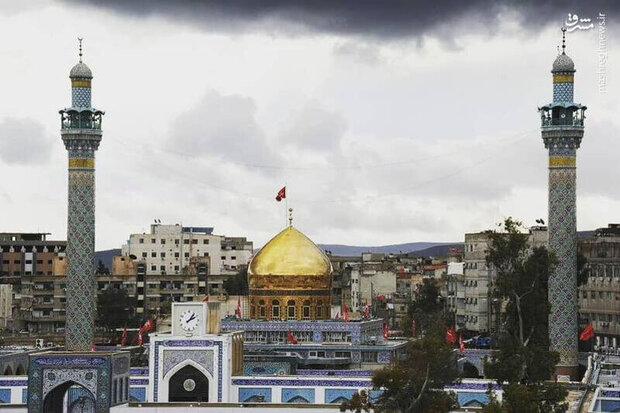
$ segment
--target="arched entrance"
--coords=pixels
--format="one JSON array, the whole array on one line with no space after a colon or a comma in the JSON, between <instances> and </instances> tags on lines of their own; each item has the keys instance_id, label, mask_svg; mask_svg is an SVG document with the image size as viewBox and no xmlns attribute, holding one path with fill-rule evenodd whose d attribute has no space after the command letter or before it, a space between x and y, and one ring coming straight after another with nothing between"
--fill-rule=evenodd
<instances>
[{"instance_id":1,"label":"arched entrance","mask_svg":"<svg viewBox=\"0 0 620 413\"><path fill-rule=\"evenodd\" d=\"M204 374L194 367L190 365L187 365L176 372L169 380L169 396L168 398L170 402L184 402L188 401L205 402L209 402L209 383L208 379Z\"/></svg>"},{"instance_id":2,"label":"arched entrance","mask_svg":"<svg viewBox=\"0 0 620 413\"><path fill-rule=\"evenodd\" d=\"M469 362L465 362L463 366L463 377L466 378L481 378L478 368L471 363Z\"/></svg>"},{"instance_id":3,"label":"arched entrance","mask_svg":"<svg viewBox=\"0 0 620 413\"><path fill-rule=\"evenodd\" d=\"M7 376L11 376L13 375L13 371L11 367L12 366L6 366L6 367L3 374Z\"/></svg>"},{"instance_id":4,"label":"arched entrance","mask_svg":"<svg viewBox=\"0 0 620 413\"><path fill-rule=\"evenodd\" d=\"M70 381L59 385L47 394L43 402L43 413L95 413L95 399L90 391L74 382ZM65 404L65 394L67 396Z\"/></svg>"},{"instance_id":5,"label":"arched entrance","mask_svg":"<svg viewBox=\"0 0 620 413\"><path fill-rule=\"evenodd\" d=\"M21 364L19 364L15 372L15 375L26 375L26 372L24 366Z\"/></svg>"}]
</instances>

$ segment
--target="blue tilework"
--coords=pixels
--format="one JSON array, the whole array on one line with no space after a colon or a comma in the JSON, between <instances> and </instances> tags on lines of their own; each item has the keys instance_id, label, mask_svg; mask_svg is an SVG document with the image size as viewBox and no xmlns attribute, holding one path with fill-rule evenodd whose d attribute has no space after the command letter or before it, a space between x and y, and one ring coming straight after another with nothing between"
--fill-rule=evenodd
<instances>
[{"instance_id":1,"label":"blue tilework","mask_svg":"<svg viewBox=\"0 0 620 413\"><path fill-rule=\"evenodd\" d=\"M27 388L23 389L22 390L22 403L26 404L28 400L28 392Z\"/></svg>"},{"instance_id":2,"label":"blue tilework","mask_svg":"<svg viewBox=\"0 0 620 413\"><path fill-rule=\"evenodd\" d=\"M255 375L290 375L292 372L291 363L285 362L259 362L245 361L243 367L244 375L252 376Z\"/></svg>"},{"instance_id":3,"label":"blue tilework","mask_svg":"<svg viewBox=\"0 0 620 413\"><path fill-rule=\"evenodd\" d=\"M487 405L489 401L489 397L486 393L472 392L457 392L457 399L460 406L463 407L469 406L476 402L476 401L483 405Z\"/></svg>"},{"instance_id":4,"label":"blue tilework","mask_svg":"<svg viewBox=\"0 0 620 413\"><path fill-rule=\"evenodd\" d=\"M560 102L573 102L573 89L574 87L572 82L563 82L559 83L553 83L553 101L557 103Z\"/></svg>"},{"instance_id":5,"label":"blue tilework","mask_svg":"<svg viewBox=\"0 0 620 413\"><path fill-rule=\"evenodd\" d=\"M7 404L11 403L11 389L0 389L0 404Z\"/></svg>"},{"instance_id":6,"label":"blue tilework","mask_svg":"<svg viewBox=\"0 0 620 413\"><path fill-rule=\"evenodd\" d=\"M130 387L130 401L133 402L146 402L146 388L142 387Z\"/></svg>"},{"instance_id":7,"label":"blue tilework","mask_svg":"<svg viewBox=\"0 0 620 413\"><path fill-rule=\"evenodd\" d=\"M238 402L259 402L259 396L262 396L263 400L262 401L269 404L272 400L272 392L271 388L240 388L238 391Z\"/></svg>"},{"instance_id":8,"label":"blue tilework","mask_svg":"<svg viewBox=\"0 0 620 413\"><path fill-rule=\"evenodd\" d=\"M72 87L72 107L91 108L91 87Z\"/></svg>"},{"instance_id":9,"label":"blue tilework","mask_svg":"<svg viewBox=\"0 0 620 413\"><path fill-rule=\"evenodd\" d=\"M353 395L358 392L354 389L325 389L325 403L330 404L339 404L345 401L350 400Z\"/></svg>"},{"instance_id":10,"label":"blue tilework","mask_svg":"<svg viewBox=\"0 0 620 413\"><path fill-rule=\"evenodd\" d=\"M315 393L314 389L284 388L282 390L282 399L281 397L283 403L307 403L311 404L314 403L315 397Z\"/></svg>"}]
</instances>

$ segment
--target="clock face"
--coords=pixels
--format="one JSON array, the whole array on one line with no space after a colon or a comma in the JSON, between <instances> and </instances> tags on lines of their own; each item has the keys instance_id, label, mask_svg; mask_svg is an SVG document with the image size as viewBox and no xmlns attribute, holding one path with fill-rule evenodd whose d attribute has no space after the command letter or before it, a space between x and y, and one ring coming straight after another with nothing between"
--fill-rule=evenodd
<instances>
[{"instance_id":1,"label":"clock face","mask_svg":"<svg viewBox=\"0 0 620 413\"><path fill-rule=\"evenodd\" d=\"M181 328L186 331L191 331L195 330L198 325L199 318L196 312L192 310L186 310L180 314L180 318L179 320Z\"/></svg>"}]
</instances>

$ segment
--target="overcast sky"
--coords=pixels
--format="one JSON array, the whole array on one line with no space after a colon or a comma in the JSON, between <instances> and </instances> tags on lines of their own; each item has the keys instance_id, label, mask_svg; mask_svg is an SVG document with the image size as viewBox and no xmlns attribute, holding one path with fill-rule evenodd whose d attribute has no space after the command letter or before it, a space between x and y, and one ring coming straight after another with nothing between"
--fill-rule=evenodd
<instances>
[{"instance_id":1,"label":"overcast sky","mask_svg":"<svg viewBox=\"0 0 620 413\"><path fill-rule=\"evenodd\" d=\"M436 3L431 7L403 1L316 1L229 1L225 2L120 0L101 2L31 0L0 3L0 175L0 232L47 231L56 239L66 238L67 154L60 138L58 110L71 104L68 71L77 61L77 36L84 37L84 61L93 71L93 106L106 110L103 140L97 155L97 249L119 248L131 233L148 231L153 219L190 226L214 226L217 234L248 237L258 248L285 225L285 205L274 200L279 188L287 184L288 205L294 208L294 224L318 243L378 245L417 241L462 241L465 233L486 230L509 215L531 224L547 215L547 155L540 136L537 107L552 100L551 66L561 39L560 27L570 12L593 21L595 28L568 33L566 50L576 64L575 100L589 106L586 132L578 157L578 229L592 229L620 221L620 145L618 36L616 12L592 2L561 7L548 2L535 6L486 1ZM598 11L606 13L606 66L599 65ZM605 70L606 94L598 89L600 69Z\"/></svg>"}]
</instances>

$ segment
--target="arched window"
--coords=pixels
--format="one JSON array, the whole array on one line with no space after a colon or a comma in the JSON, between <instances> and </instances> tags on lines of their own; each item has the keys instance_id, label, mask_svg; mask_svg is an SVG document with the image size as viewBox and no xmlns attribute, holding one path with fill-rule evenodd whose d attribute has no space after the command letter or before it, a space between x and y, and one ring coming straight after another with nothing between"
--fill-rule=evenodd
<instances>
[{"instance_id":1,"label":"arched window","mask_svg":"<svg viewBox=\"0 0 620 413\"><path fill-rule=\"evenodd\" d=\"M315 315L315 319L316 317L318 319L322 317L323 307L322 309L323 304L322 300L319 300L317 303Z\"/></svg>"},{"instance_id":2,"label":"arched window","mask_svg":"<svg viewBox=\"0 0 620 413\"><path fill-rule=\"evenodd\" d=\"M259 303L259 318L266 318L266 311L265 302L264 300L260 300Z\"/></svg>"},{"instance_id":3,"label":"arched window","mask_svg":"<svg viewBox=\"0 0 620 413\"><path fill-rule=\"evenodd\" d=\"M273 300L272 303L272 310L271 308L272 314L272 319L279 319L280 317L280 304L279 300Z\"/></svg>"},{"instance_id":4,"label":"arched window","mask_svg":"<svg viewBox=\"0 0 620 413\"><path fill-rule=\"evenodd\" d=\"M295 301L293 300L289 300L287 303L287 318L290 319L295 319L296 315L296 310Z\"/></svg>"},{"instance_id":5,"label":"arched window","mask_svg":"<svg viewBox=\"0 0 620 413\"><path fill-rule=\"evenodd\" d=\"M310 319L310 307L311 305L310 300L306 300L303 302L302 313L302 318L306 320Z\"/></svg>"}]
</instances>

